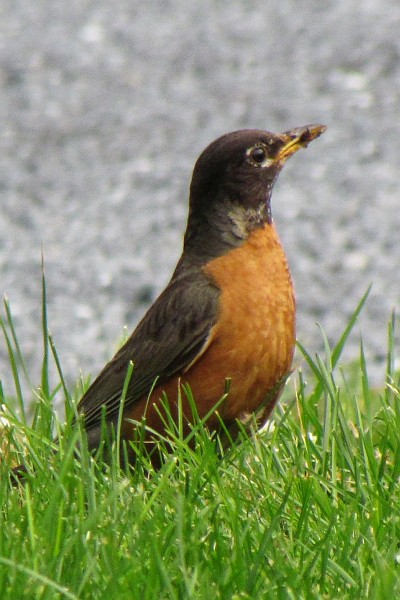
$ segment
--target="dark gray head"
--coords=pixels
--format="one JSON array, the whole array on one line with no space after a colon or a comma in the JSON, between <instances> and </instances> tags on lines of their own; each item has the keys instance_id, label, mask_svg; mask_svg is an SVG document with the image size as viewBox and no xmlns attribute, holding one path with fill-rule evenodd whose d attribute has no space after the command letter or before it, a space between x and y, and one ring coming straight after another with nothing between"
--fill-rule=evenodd
<instances>
[{"instance_id":1,"label":"dark gray head","mask_svg":"<svg viewBox=\"0 0 400 600\"><path fill-rule=\"evenodd\" d=\"M215 254L222 253L222 247L239 245L255 229L271 222L271 210L270 199L274 183L287 158L321 134L326 128L321 125L310 125L278 134L260 130L240 130L222 136L209 145L200 156L195 165L190 190L190 202L188 222L185 237L185 247L202 246L206 243L216 244Z\"/></svg>"}]
</instances>

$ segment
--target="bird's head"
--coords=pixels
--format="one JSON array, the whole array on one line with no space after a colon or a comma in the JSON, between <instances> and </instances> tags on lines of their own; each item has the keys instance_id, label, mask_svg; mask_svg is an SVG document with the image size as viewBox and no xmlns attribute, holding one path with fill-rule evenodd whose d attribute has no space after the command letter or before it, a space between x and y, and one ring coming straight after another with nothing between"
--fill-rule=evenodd
<instances>
[{"instance_id":1,"label":"bird's head","mask_svg":"<svg viewBox=\"0 0 400 600\"><path fill-rule=\"evenodd\" d=\"M266 131L249 129L237 131L224 135L213 142L204 150L198 159L194 168L190 191L190 203L188 225L185 241L189 242L200 228L204 237L204 228L209 228L210 234L220 234L225 241L234 245L247 238L252 230L271 222L270 197L275 180L287 159L298 150L323 133L327 127L317 124L293 129L286 132L277 134Z\"/></svg>"}]
</instances>

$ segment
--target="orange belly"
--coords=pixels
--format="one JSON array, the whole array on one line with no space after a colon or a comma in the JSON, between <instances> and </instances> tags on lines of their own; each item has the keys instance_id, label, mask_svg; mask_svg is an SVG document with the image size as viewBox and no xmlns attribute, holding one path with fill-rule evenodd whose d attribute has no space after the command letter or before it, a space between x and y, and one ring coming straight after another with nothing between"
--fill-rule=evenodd
<instances>
[{"instance_id":1,"label":"orange belly","mask_svg":"<svg viewBox=\"0 0 400 600\"><path fill-rule=\"evenodd\" d=\"M290 370L295 346L295 303L293 287L285 255L274 226L269 224L262 229L255 230L243 245L212 261L204 267L204 272L221 290L219 315L217 324L213 328L206 349L185 372L154 390L150 397L130 408L128 418L140 420L145 410L148 425L157 429L162 425L156 409L163 391L167 394L172 412L176 413L176 401L179 383L188 383L192 391L200 417L204 417L223 395L227 378L231 380L229 395L218 410L222 418L228 422L254 412L265 402L264 419L268 417L279 396L282 381ZM191 411L182 392L183 405L186 417L190 420ZM216 419L210 419L211 426L216 425Z\"/></svg>"}]
</instances>

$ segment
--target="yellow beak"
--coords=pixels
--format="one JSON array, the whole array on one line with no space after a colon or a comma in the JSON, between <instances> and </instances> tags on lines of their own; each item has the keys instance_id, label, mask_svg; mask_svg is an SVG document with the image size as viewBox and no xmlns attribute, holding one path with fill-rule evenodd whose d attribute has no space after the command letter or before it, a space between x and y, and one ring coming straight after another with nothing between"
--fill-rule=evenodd
<instances>
[{"instance_id":1,"label":"yellow beak","mask_svg":"<svg viewBox=\"0 0 400 600\"><path fill-rule=\"evenodd\" d=\"M306 147L312 141L321 135L326 130L326 126L319 124L315 124L297 128L295 128L282 134L281 137L284 144L278 152L274 160L274 161L282 163L286 161L291 155L301 148Z\"/></svg>"}]
</instances>

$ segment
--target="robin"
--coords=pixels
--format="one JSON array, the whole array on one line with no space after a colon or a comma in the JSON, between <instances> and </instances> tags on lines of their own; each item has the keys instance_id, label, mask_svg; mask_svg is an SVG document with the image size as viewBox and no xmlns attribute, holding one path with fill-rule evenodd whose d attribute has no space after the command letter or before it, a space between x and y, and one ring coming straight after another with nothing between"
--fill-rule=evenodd
<instances>
[{"instance_id":1,"label":"robin","mask_svg":"<svg viewBox=\"0 0 400 600\"><path fill-rule=\"evenodd\" d=\"M288 263L271 217L271 193L278 174L289 157L325 131L325 125L309 125L278 134L260 130L240 130L220 137L205 149L195 164L190 189L189 212L182 253L168 285L148 311L126 343L104 368L83 396L77 409L83 420L90 450L99 447L105 422L108 427L117 429L124 384L125 390L120 433L120 439L128 442L136 437L138 421L146 423L146 441L152 446L152 432L165 433L165 394L169 400L169 412L176 421L180 404L185 428L188 432L194 412L183 387L188 384L193 395L199 418L206 419L210 430L218 429L222 421L225 430L235 436L239 423L257 412L260 424L265 422L277 402L285 379L290 371L295 345L295 299ZM127 371L131 362L134 366L128 383ZM229 392L224 396L226 380L230 381Z\"/></svg>"},{"instance_id":2,"label":"robin","mask_svg":"<svg viewBox=\"0 0 400 600\"><path fill-rule=\"evenodd\" d=\"M287 260L271 217L271 193L278 174L289 157L325 131L325 126L317 124L294 129L280 134L259 130L241 130L222 136L207 147L195 164L190 189L189 212L182 253L168 285L150 308L129 339L100 373L79 402L77 409L83 420L90 450L99 449L104 439L104 430L116 431L120 422L119 436L124 444L124 457L133 463L136 455L130 442L138 436L137 423L145 424L146 449L154 450L154 435L166 433L165 394L168 399L169 417L181 422L188 433L193 417L193 408L184 386L189 385L196 404L196 417L205 420L210 431L222 428L232 440L240 429L238 424L257 414L260 425L265 422L275 405L291 367L295 344L295 297ZM14 483L24 479L27 469L22 464L13 470ZM159 463L159 454L153 452L152 461L156 467ZM134 370L128 378L131 363ZM227 379L231 383L226 394Z\"/></svg>"}]
</instances>

